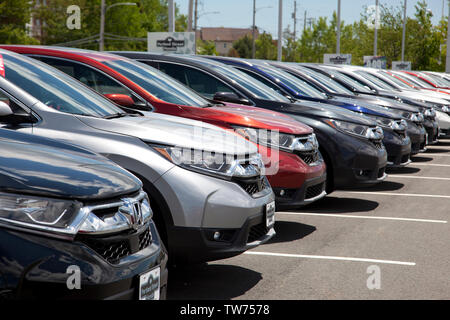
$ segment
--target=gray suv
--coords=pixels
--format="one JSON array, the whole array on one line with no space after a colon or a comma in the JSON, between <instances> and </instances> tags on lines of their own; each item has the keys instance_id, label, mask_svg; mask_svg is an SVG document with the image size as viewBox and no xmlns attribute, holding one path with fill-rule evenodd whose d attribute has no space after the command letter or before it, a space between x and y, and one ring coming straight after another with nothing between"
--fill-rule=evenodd
<instances>
[{"instance_id":1,"label":"gray suv","mask_svg":"<svg viewBox=\"0 0 450 320\"><path fill-rule=\"evenodd\" d=\"M172 261L181 263L207 261L234 256L268 241L274 234L274 195L267 179L263 174L264 166L255 146L234 134L208 124L171 116L120 109L108 100L74 79L56 69L33 59L0 49L0 53L5 69L5 78L0 77L0 99L7 102L11 110L0 115L0 126L10 129L74 143L103 155L133 173L142 180L145 190L149 195L154 213L154 219Z\"/></svg>"}]
</instances>

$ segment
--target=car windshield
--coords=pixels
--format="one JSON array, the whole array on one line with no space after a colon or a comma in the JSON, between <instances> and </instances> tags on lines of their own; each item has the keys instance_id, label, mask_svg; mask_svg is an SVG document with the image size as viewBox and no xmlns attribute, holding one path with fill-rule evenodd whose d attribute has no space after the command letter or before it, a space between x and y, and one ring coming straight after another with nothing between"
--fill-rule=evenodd
<instances>
[{"instance_id":1,"label":"car windshield","mask_svg":"<svg viewBox=\"0 0 450 320\"><path fill-rule=\"evenodd\" d=\"M328 72L333 76L340 80L349 84L357 90L357 91L365 93L372 93L372 91L366 86L346 75L340 72L335 71L327 68L326 72Z\"/></svg>"},{"instance_id":2,"label":"car windshield","mask_svg":"<svg viewBox=\"0 0 450 320\"><path fill-rule=\"evenodd\" d=\"M394 76L384 71L382 72L380 72L379 76L385 79L389 82L394 83L397 87L401 89L405 89L409 90L413 89L411 86L400 80Z\"/></svg>"},{"instance_id":3,"label":"car windshield","mask_svg":"<svg viewBox=\"0 0 450 320\"><path fill-rule=\"evenodd\" d=\"M429 74L421 73L421 76L426 79L440 87L447 87L450 85L441 77L437 76L433 74Z\"/></svg>"},{"instance_id":4,"label":"car windshield","mask_svg":"<svg viewBox=\"0 0 450 320\"><path fill-rule=\"evenodd\" d=\"M244 88L248 91L256 98L266 100L270 100L282 102L290 102L290 100L275 91L260 81L254 78L239 70L225 64L209 60L205 58L198 58L190 56L188 58L200 63L213 70L219 73L228 78L231 82L236 83Z\"/></svg>"},{"instance_id":5,"label":"car windshield","mask_svg":"<svg viewBox=\"0 0 450 320\"><path fill-rule=\"evenodd\" d=\"M323 93L309 85L308 83L295 77L284 71L277 69L274 67L269 67L261 65L257 67L271 76L277 79L293 90L297 92L297 94L320 99L325 99L328 97Z\"/></svg>"},{"instance_id":6,"label":"car windshield","mask_svg":"<svg viewBox=\"0 0 450 320\"><path fill-rule=\"evenodd\" d=\"M131 60L123 59L114 60L104 61L103 63L121 74L137 84L156 97L166 102L175 104L199 107L206 107L210 105L208 101L189 88L180 83L176 80L168 76L164 73L146 64Z\"/></svg>"},{"instance_id":7,"label":"car windshield","mask_svg":"<svg viewBox=\"0 0 450 320\"><path fill-rule=\"evenodd\" d=\"M387 84L371 74L371 73L362 70L359 70L355 71L355 73L363 77L372 83L379 89L391 91L389 90L392 90L396 88L392 86Z\"/></svg>"},{"instance_id":8,"label":"car windshield","mask_svg":"<svg viewBox=\"0 0 450 320\"><path fill-rule=\"evenodd\" d=\"M294 67L303 73L311 77L318 82L327 88L330 92L335 93L351 95L354 95L354 93L343 86L339 83L335 81L331 78L319 72L314 71L307 68L301 67L296 67L298 66Z\"/></svg>"},{"instance_id":9,"label":"car windshield","mask_svg":"<svg viewBox=\"0 0 450 320\"><path fill-rule=\"evenodd\" d=\"M71 77L60 71L36 60L16 54L11 54L4 51L0 51L0 57L3 61L5 69L5 78L33 96L49 107L64 113L97 117L104 117L124 112L108 100L90 89Z\"/></svg>"},{"instance_id":10,"label":"car windshield","mask_svg":"<svg viewBox=\"0 0 450 320\"><path fill-rule=\"evenodd\" d=\"M435 89L434 87L429 84L425 81L417 77L401 72L396 72L396 75L408 82L420 88L424 88Z\"/></svg>"}]
</instances>

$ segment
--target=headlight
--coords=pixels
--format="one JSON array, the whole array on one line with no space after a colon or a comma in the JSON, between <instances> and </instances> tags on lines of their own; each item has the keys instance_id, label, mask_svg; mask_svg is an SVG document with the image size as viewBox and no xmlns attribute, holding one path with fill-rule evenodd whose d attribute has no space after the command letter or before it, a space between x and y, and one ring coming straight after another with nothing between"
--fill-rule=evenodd
<instances>
[{"instance_id":1,"label":"headlight","mask_svg":"<svg viewBox=\"0 0 450 320\"><path fill-rule=\"evenodd\" d=\"M297 137L293 135L289 134L281 133L277 131L250 128L246 127L235 127L235 132L239 134L250 141L260 145L289 152L299 151L302 152L306 152L316 150L318 149L319 145L315 134L311 134L307 136L301 137Z\"/></svg>"},{"instance_id":2,"label":"headlight","mask_svg":"<svg viewBox=\"0 0 450 320\"><path fill-rule=\"evenodd\" d=\"M380 127L372 128L368 126L347 122L334 120L333 120L325 120L325 123L338 130L346 132L350 134L369 139L378 140L383 139L384 137L382 129Z\"/></svg>"},{"instance_id":3,"label":"headlight","mask_svg":"<svg viewBox=\"0 0 450 320\"><path fill-rule=\"evenodd\" d=\"M441 110L446 113L450 113L450 107L448 106L443 106Z\"/></svg>"},{"instance_id":4,"label":"headlight","mask_svg":"<svg viewBox=\"0 0 450 320\"><path fill-rule=\"evenodd\" d=\"M418 123L423 123L424 121L424 117L423 113L416 113L404 112L403 111L402 116L413 122Z\"/></svg>"},{"instance_id":5,"label":"headlight","mask_svg":"<svg viewBox=\"0 0 450 320\"><path fill-rule=\"evenodd\" d=\"M230 180L232 177L243 178L249 178L259 176L264 174L264 165L260 154L254 155L246 159L238 159L233 155L228 155L215 153L199 150L186 149L178 147L173 147L150 145L154 150L173 163L185 169Z\"/></svg>"},{"instance_id":6,"label":"headlight","mask_svg":"<svg viewBox=\"0 0 450 320\"><path fill-rule=\"evenodd\" d=\"M71 225L82 205L77 202L37 197L0 193L0 222L15 226L46 231L50 231L66 233L76 232Z\"/></svg>"},{"instance_id":7,"label":"headlight","mask_svg":"<svg viewBox=\"0 0 450 320\"><path fill-rule=\"evenodd\" d=\"M434 118L436 117L436 111L433 109L426 109L424 113L424 115L425 117Z\"/></svg>"},{"instance_id":8,"label":"headlight","mask_svg":"<svg viewBox=\"0 0 450 320\"><path fill-rule=\"evenodd\" d=\"M370 118L375 120L377 123L377 124L381 126L381 127L390 128L392 129L394 124L394 121L388 118L375 116L366 114L363 114L366 116Z\"/></svg>"},{"instance_id":9,"label":"headlight","mask_svg":"<svg viewBox=\"0 0 450 320\"><path fill-rule=\"evenodd\" d=\"M0 193L0 223L5 224L10 227L43 233L50 236L67 239L73 239L78 233L95 234L115 233L120 231L132 229L145 224L152 218L152 213L146 193L142 191L134 198L125 198L115 202L106 202L103 204L83 207L81 202L10 194ZM109 212L106 215L101 212Z\"/></svg>"}]
</instances>

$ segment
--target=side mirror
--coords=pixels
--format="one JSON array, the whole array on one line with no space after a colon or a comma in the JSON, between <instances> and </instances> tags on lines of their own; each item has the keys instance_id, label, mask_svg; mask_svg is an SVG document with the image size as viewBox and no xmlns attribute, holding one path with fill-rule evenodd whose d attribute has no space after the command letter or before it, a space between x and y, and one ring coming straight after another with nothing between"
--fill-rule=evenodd
<instances>
[{"instance_id":1,"label":"side mirror","mask_svg":"<svg viewBox=\"0 0 450 320\"><path fill-rule=\"evenodd\" d=\"M218 92L214 94L213 100L217 101L234 103L239 104L249 104L249 101L245 99L240 98L238 95L232 92Z\"/></svg>"},{"instance_id":2,"label":"side mirror","mask_svg":"<svg viewBox=\"0 0 450 320\"><path fill-rule=\"evenodd\" d=\"M133 99L129 96L124 94L105 94L104 96L117 104L124 107L133 107L135 103Z\"/></svg>"},{"instance_id":3,"label":"side mirror","mask_svg":"<svg viewBox=\"0 0 450 320\"><path fill-rule=\"evenodd\" d=\"M10 116L13 115L13 112L10 106L4 102L0 101L0 117Z\"/></svg>"}]
</instances>

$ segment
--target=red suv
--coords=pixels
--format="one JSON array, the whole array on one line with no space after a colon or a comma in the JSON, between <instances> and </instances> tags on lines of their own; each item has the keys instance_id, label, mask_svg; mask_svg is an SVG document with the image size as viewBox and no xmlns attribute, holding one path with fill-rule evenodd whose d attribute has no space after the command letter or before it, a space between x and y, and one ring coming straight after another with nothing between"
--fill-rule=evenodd
<instances>
[{"instance_id":1,"label":"red suv","mask_svg":"<svg viewBox=\"0 0 450 320\"><path fill-rule=\"evenodd\" d=\"M318 148L317 140L311 128L283 114L263 109L242 105L220 104L205 99L179 82L169 77L158 70L130 59L107 53L70 48L65 48L34 46L14 46L2 45L1 48L28 55L51 65L70 75L124 107L145 111L152 111L207 122L235 132L256 143L266 165L266 173L276 196L278 207L296 207L311 203L326 196L326 167Z\"/></svg>"}]
</instances>

